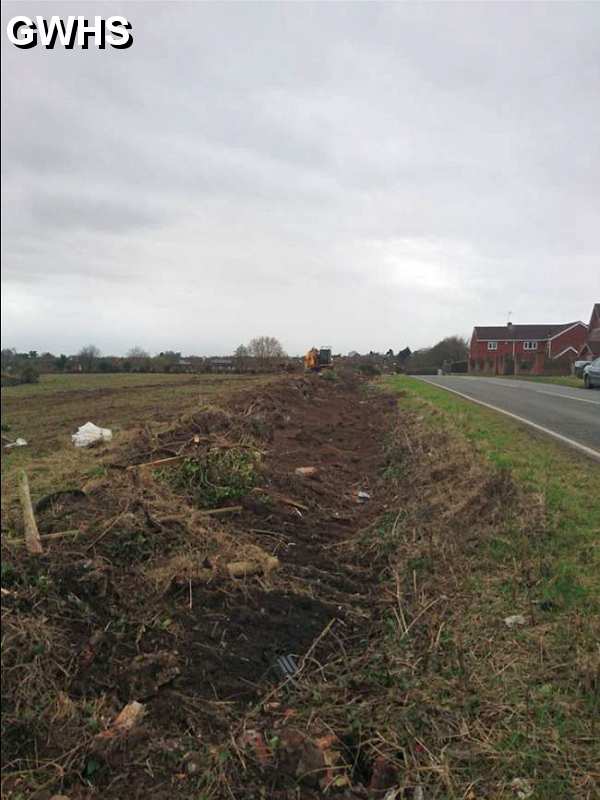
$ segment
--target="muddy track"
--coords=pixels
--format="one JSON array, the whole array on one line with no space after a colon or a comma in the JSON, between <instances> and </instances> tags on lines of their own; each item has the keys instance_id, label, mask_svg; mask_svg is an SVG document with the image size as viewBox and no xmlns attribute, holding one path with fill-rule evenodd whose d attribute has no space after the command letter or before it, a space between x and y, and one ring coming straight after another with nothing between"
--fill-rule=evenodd
<instances>
[{"instance_id":1,"label":"muddy track","mask_svg":"<svg viewBox=\"0 0 600 800\"><path fill-rule=\"evenodd\" d=\"M275 676L269 669L279 655L292 654L299 659L326 625L335 617L345 626L347 635L361 632L371 616L372 596L377 582L368 565L340 560L338 544L354 537L386 508L386 497L379 492L381 474L385 461L385 434L394 416L395 401L360 388L340 389L324 384L308 397L283 404L283 418L275 430L265 459L266 491L277 500L271 507L254 502L253 495L243 501L245 509L230 527L280 559L283 588L266 591L254 582L236 588L230 593L216 595L209 590L195 590L192 610L185 622L194 629L194 646L204 654L204 675L195 675L194 690L222 697L246 696ZM297 476L296 468L310 466L318 470L313 477ZM282 404L275 387L270 394L275 408ZM361 502L359 491L370 495ZM297 501L296 507L279 498ZM217 641L220 649L210 646Z\"/></svg>"}]
</instances>

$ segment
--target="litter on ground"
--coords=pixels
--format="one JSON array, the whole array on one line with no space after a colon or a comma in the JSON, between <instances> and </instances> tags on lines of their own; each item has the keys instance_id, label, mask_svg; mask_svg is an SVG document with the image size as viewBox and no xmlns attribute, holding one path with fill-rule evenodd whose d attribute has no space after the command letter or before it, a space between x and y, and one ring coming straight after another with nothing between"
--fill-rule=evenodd
<instances>
[{"instance_id":1,"label":"litter on ground","mask_svg":"<svg viewBox=\"0 0 600 800\"><path fill-rule=\"evenodd\" d=\"M526 625L526 619L522 614L513 615L509 616L504 619L505 624L509 627L514 627L518 625Z\"/></svg>"},{"instance_id":2,"label":"litter on ground","mask_svg":"<svg viewBox=\"0 0 600 800\"><path fill-rule=\"evenodd\" d=\"M16 447L20 447L27 446L28 442L23 438L19 437L14 442L10 442L4 445L5 449L10 449Z\"/></svg>"},{"instance_id":3,"label":"litter on ground","mask_svg":"<svg viewBox=\"0 0 600 800\"><path fill-rule=\"evenodd\" d=\"M111 429L99 427L92 422L88 422L80 426L76 433L71 436L73 443L76 447L86 447L101 441L109 441L113 438Z\"/></svg>"},{"instance_id":4,"label":"litter on ground","mask_svg":"<svg viewBox=\"0 0 600 800\"><path fill-rule=\"evenodd\" d=\"M274 668L281 678L285 678L293 676L298 671L298 666L293 655L285 655L277 658Z\"/></svg>"}]
</instances>

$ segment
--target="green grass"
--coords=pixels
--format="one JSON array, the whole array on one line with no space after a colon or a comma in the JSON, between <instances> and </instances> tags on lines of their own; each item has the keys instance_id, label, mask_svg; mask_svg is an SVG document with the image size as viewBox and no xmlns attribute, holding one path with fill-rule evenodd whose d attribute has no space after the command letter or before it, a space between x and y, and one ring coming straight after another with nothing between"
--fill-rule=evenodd
<instances>
[{"instance_id":1,"label":"green grass","mask_svg":"<svg viewBox=\"0 0 600 800\"><path fill-rule=\"evenodd\" d=\"M395 376L384 381L388 388L407 393L400 403L425 415L429 424L440 429L452 429L461 433L490 462L498 468L509 470L512 475L532 496L543 495L553 533L543 544L543 557L553 561L547 589L549 598L559 595L568 603L574 598L587 598L595 609L600 609L600 466L505 416L465 400L428 383L404 376ZM432 407L443 411L441 415L429 415Z\"/></svg>"}]
</instances>

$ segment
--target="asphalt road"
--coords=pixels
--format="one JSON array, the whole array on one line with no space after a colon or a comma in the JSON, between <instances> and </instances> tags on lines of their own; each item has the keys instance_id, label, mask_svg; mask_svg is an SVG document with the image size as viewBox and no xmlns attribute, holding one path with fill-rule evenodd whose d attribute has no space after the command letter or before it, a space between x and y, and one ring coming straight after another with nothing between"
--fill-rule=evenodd
<instances>
[{"instance_id":1,"label":"asphalt road","mask_svg":"<svg viewBox=\"0 0 600 800\"><path fill-rule=\"evenodd\" d=\"M560 440L565 444L585 452L590 456L600 460L600 390L584 390L546 383L497 378L479 378L466 376L447 376L423 377L419 379L451 391L514 416L543 432Z\"/></svg>"}]
</instances>

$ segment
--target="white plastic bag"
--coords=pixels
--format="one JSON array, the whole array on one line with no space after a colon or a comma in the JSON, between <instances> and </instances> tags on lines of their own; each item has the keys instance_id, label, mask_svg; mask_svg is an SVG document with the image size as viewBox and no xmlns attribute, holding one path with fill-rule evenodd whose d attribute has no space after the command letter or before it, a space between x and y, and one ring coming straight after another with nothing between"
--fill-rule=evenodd
<instances>
[{"instance_id":1,"label":"white plastic bag","mask_svg":"<svg viewBox=\"0 0 600 800\"><path fill-rule=\"evenodd\" d=\"M20 437L13 442L9 443L5 445L5 449L9 449L14 447L18 447L27 446L27 441Z\"/></svg>"},{"instance_id":2,"label":"white plastic bag","mask_svg":"<svg viewBox=\"0 0 600 800\"><path fill-rule=\"evenodd\" d=\"M88 422L80 427L75 434L72 435L72 441L76 447L86 447L99 441L109 441L113 438L111 429L101 428L90 422Z\"/></svg>"}]
</instances>

